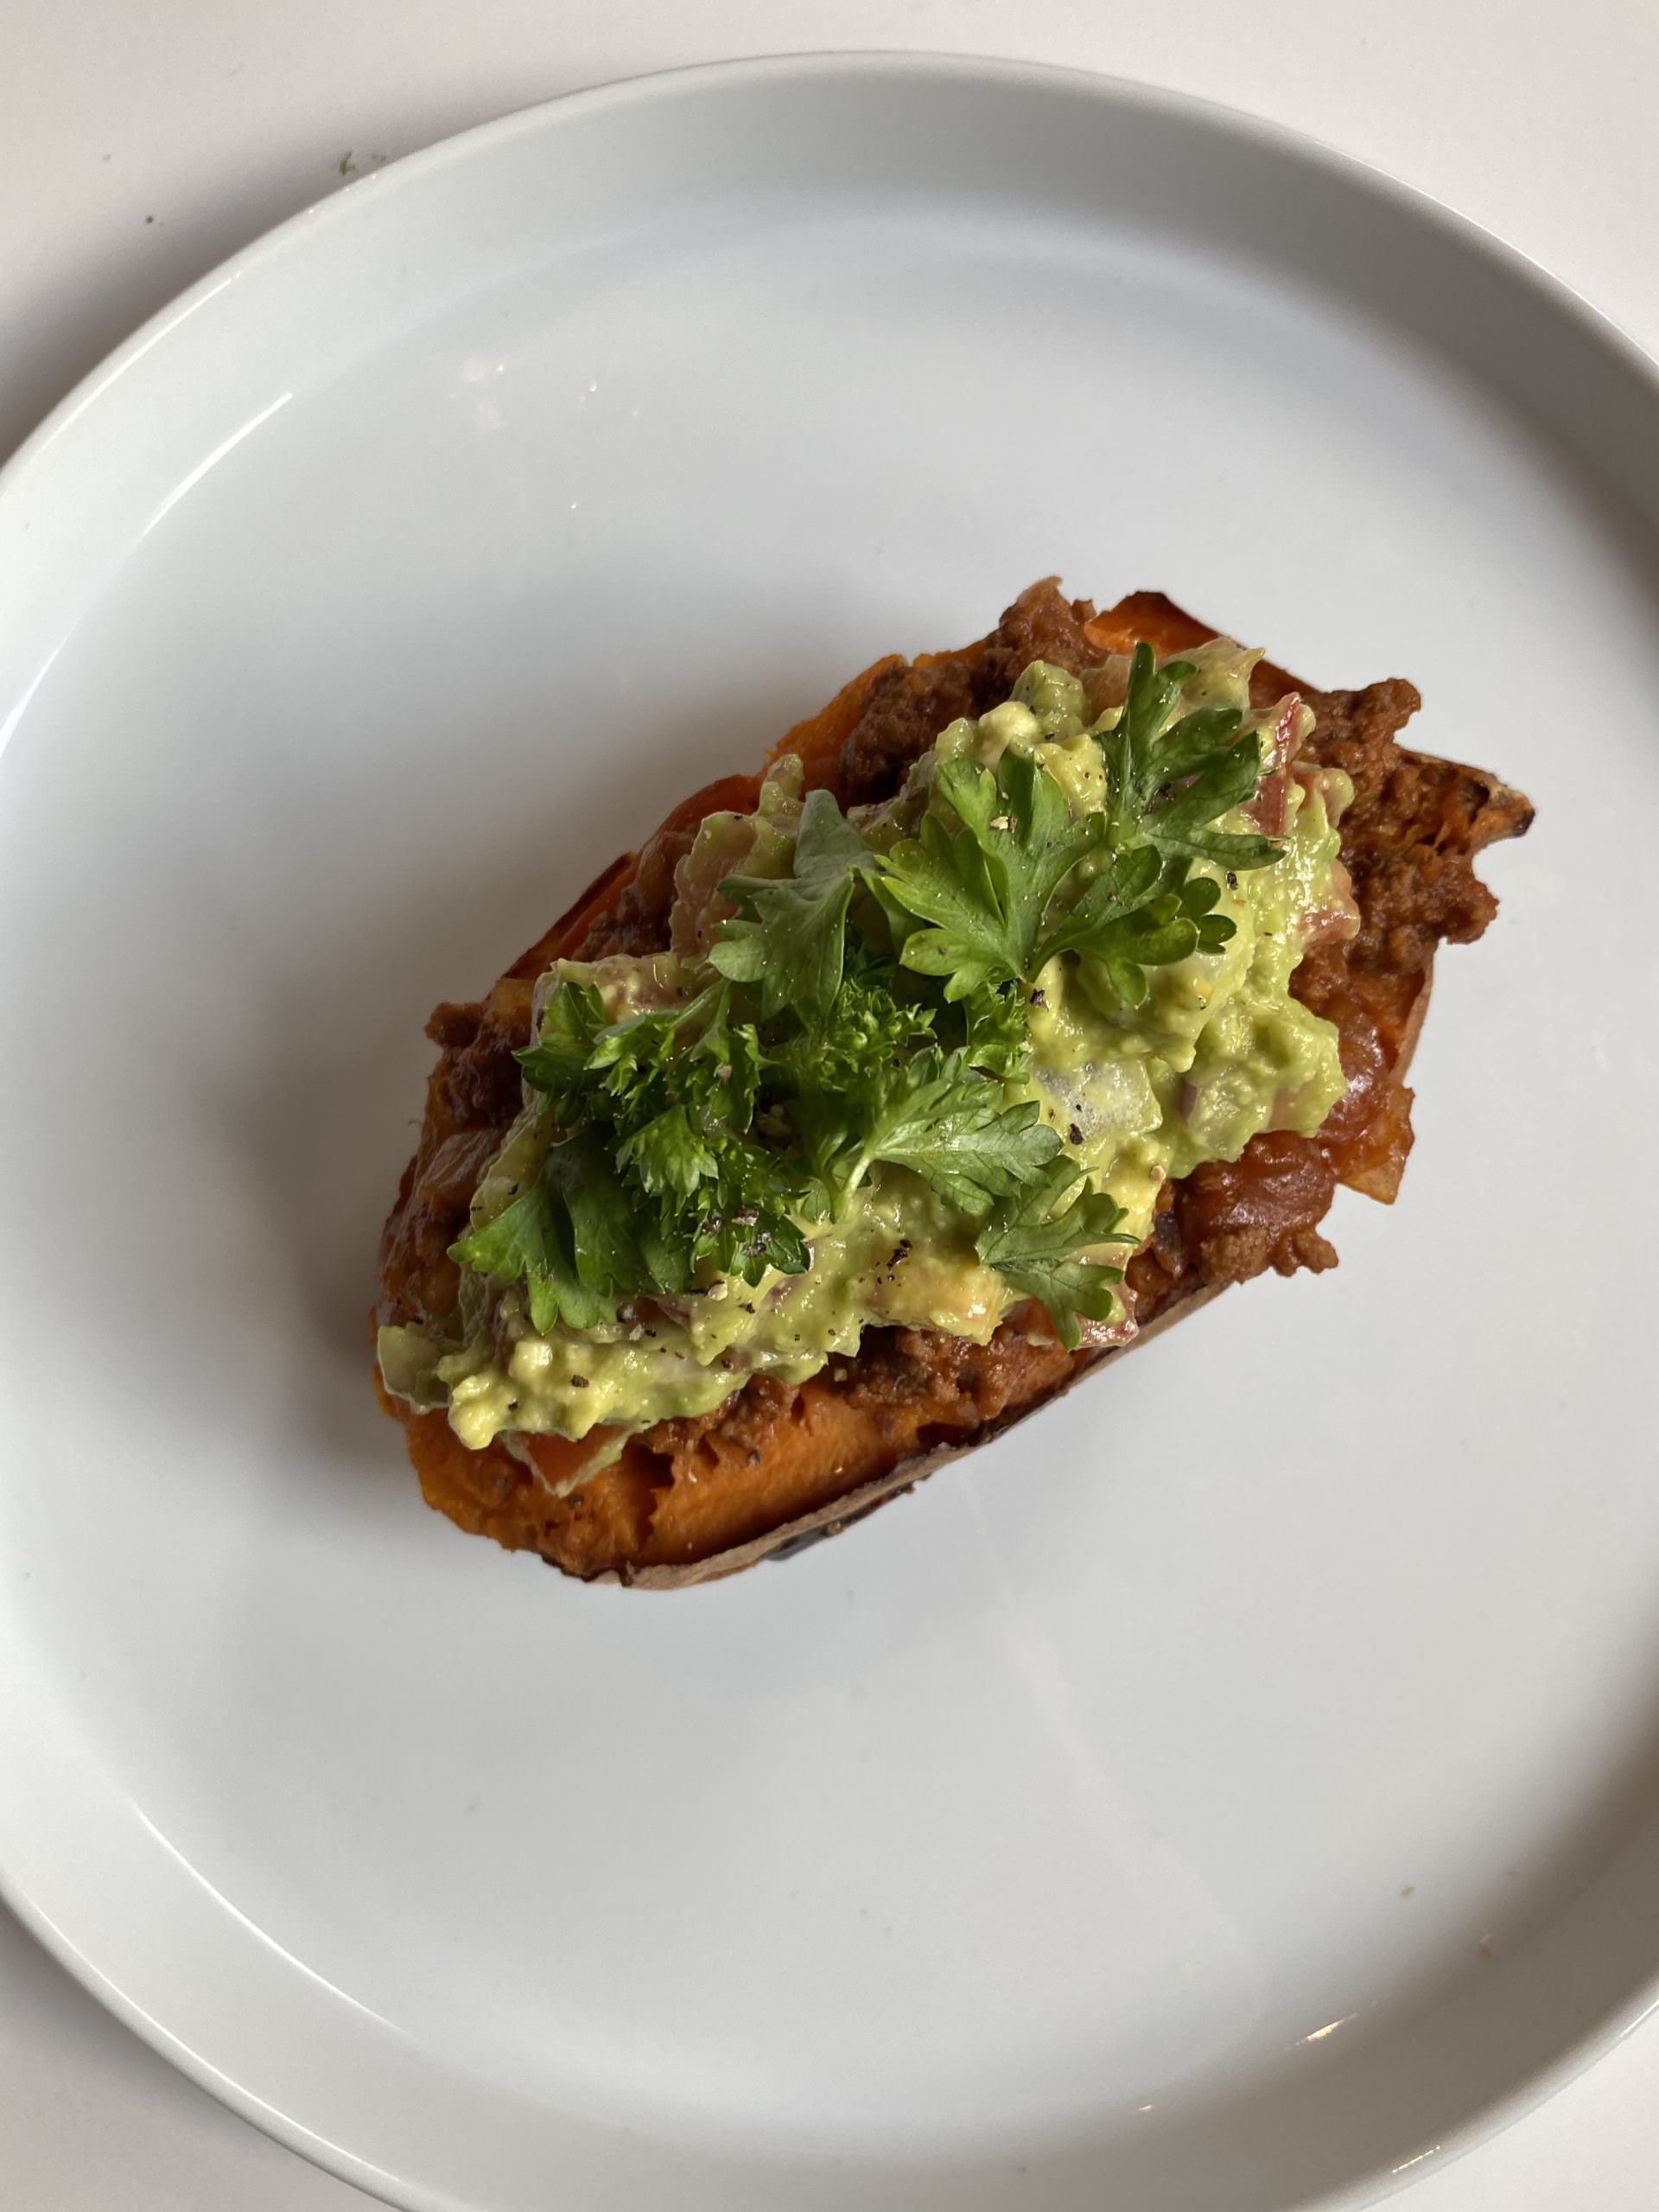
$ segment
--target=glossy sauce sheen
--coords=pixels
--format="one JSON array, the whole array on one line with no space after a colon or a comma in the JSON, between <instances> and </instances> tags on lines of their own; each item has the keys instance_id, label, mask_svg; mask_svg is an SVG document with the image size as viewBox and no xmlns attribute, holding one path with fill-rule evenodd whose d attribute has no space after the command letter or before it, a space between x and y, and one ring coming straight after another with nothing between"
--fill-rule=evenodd
<instances>
[{"instance_id":1,"label":"glossy sauce sheen","mask_svg":"<svg viewBox=\"0 0 1659 2212\"><path fill-rule=\"evenodd\" d=\"M1143 1326L1199 1289L1336 1261L1319 1227L1339 1181L1387 1203L1395 1193L1411 1141L1410 1097L1402 1077L1425 1005L1437 944L1478 937L1497 908L1470 863L1481 847L1529 825L1528 802L1478 772L1405 752L1395 741L1419 695L1398 678L1356 692L1319 693L1264 662L1251 678L1258 706L1299 690L1319 720L1304 756L1350 775L1356 797L1341 825L1342 849L1363 920L1357 938L1312 948L1294 976L1294 994L1338 1028L1348 1090L1313 1138L1278 1131L1255 1136L1236 1163L1205 1165L1165 1191L1152 1238L1129 1265L1124 1287ZM1010 1321L982 1348L939 1332L869 1330L858 1351L799 1386L759 1377L710 1415L664 1422L629 1441L617 1460L558 1495L594 1451L551 1436L523 1439L528 1465L499 1441L479 1452L463 1446L442 1411L422 1414L393 1401L428 1502L466 1528L586 1576L694 1565L826 1507L922 1452L960 1443L1053 1395L1086 1360ZM406 1173L383 1243L379 1322L441 1322L454 1304L456 1272L447 1249L465 1230L472 1189L520 1104L515 1050L528 1041L533 984L553 961L664 947L675 868L706 813L753 808L760 777L726 777L679 804L638 855L614 863L476 1005L437 1007L428 1030L442 1052L431 1078L420 1147ZM945 724L1000 702L1033 658L1078 671L1146 638L1164 658L1214 634L1157 594L1137 594L1101 615L1045 582L1022 594L991 635L956 653L879 661L779 743L845 806L887 798Z\"/></svg>"}]
</instances>

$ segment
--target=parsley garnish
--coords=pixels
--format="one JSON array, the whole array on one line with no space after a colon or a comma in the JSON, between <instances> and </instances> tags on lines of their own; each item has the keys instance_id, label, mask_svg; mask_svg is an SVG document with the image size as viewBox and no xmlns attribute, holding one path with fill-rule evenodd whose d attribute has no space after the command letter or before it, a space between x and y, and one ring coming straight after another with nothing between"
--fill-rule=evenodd
<instances>
[{"instance_id":1,"label":"parsley garnish","mask_svg":"<svg viewBox=\"0 0 1659 2212\"><path fill-rule=\"evenodd\" d=\"M672 1254L656 1233L649 1215L635 1209L611 1166L604 1146L585 1132L551 1146L536 1180L496 1217L452 1248L460 1263L511 1282L525 1280L532 1325L544 1334L558 1319L580 1331L614 1318L618 1299L645 1288L684 1287Z\"/></svg>"},{"instance_id":2,"label":"parsley garnish","mask_svg":"<svg viewBox=\"0 0 1659 2212\"><path fill-rule=\"evenodd\" d=\"M1116 856L1047 933L1039 950L1040 963L1071 950L1101 963L1113 989L1129 1005L1141 1005L1147 996L1147 968L1176 963L1198 951L1219 951L1235 933L1230 918L1211 912L1219 898L1219 887L1211 877L1191 877L1185 860L1162 861L1154 847L1146 845Z\"/></svg>"},{"instance_id":3,"label":"parsley garnish","mask_svg":"<svg viewBox=\"0 0 1659 2212\"><path fill-rule=\"evenodd\" d=\"M733 981L760 984L762 1014L768 1016L791 1007L811 1026L826 1020L842 980L846 916L859 867L868 859L870 849L859 831L846 821L831 793L816 789L804 802L791 879L731 878L721 885L721 893L739 905L741 918L728 923L709 956L715 967Z\"/></svg>"},{"instance_id":4,"label":"parsley garnish","mask_svg":"<svg viewBox=\"0 0 1659 2212\"><path fill-rule=\"evenodd\" d=\"M876 1161L908 1166L960 1211L976 1217L986 1214L995 1199L1013 1195L1059 1150L1058 1135L1041 1120L1035 1098L1007 1103L1003 1084L967 1066L964 1052L943 1053L929 1046L906 1061L868 1065L841 1091L804 1091L793 1106L814 1169L832 1195L836 1213Z\"/></svg>"},{"instance_id":5,"label":"parsley garnish","mask_svg":"<svg viewBox=\"0 0 1659 2212\"><path fill-rule=\"evenodd\" d=\"M958 760L939 769L934 789L959 826L931 811L918 838L899 843L884 862L877 887L896 923L899 961L912 971L944 979L946 1000L959 999L989 982L1033 982L1050 960L1068 950L1098 960L1117 995L1135 1005L1147 998L1146 969L1220 949L1234 933L1230 918L1212 912L1220 892L1212 879L1191 877L1192 862L1201 860L1236 871L1271 863L1281 849L1264 836L1217 831L1209 825L1253 795L1262 769L1259 738L1240 735L1237 709L1200 709L1163 728L1194 665L1177 660L1159 670L1144 641L1134 653L1124 709L1098 740L1107 781L1107 810L1072 820L1061 788L1033 754L1009 748L993 771Z\"/></svg>"},{"instance_id":6,"label":"parsley garnish","mask_svg":"<svg viewBox=\"0 0 1659 2212\"><path fill-rule=\"evenodd\" d=\"M1052 1209L1080 1179L1080 1171L1065 1160L1055 1160L1023 1189L998 1205L976 1241L978 1255L1012 1284L1044 1305L1065 1347L1076 1350L1079 1343L1078 1314L1103 1322L1111 1319L1115 1301L1113 1287L1122 1280L1121 1268L1077 1260L1077 1253L1105 1243L1134 1243L1116 1231L1123 1212L1109 1196L1084 1190L1058 1214Z\"/></svg>"},{"instance_id":7,"label":"parsley garnish","mask_svg":"<svg viewBox=\"0 0 1659 2212\"><path fill-rule=\"evenodd\" d=\"M1224 868L1251 869L1277 859L1280 849L1263 835L1217 832L1209 826L1225 812L1249 801L1256 788L1262 766L1259 737L1237 737L1241 715L1235 709L1200 709L1163 728L1185 683L1196 672L1192 664L1177 660L1157 668L1150 645L1141 640L1133 654L1126 702L1116 725L1099 739L1107 777L1111 842L1122 849L1147 842L1166 855L1210 861Z\"/></svg>"},{"instance_id":8,"label":"parsley garnish","mask_svg":"<svg viewBox=\"0 0 1659 2212\"><path fill-rule=\"evenodd\" d=\"M931 926L916 929L901 923L900 961L910 970L943 979L946 1001L958 1000L982 984L1031 979L1045 917L1062 883L1106 835L1104 817L1091 814L1074 822L1059 785L1030 753L1005 751L995 772L959 759L940 767L935 788L963 826L953 836L936 813L925 817L919 839L902 842L887 857L880 887L903 914Z\"/></svg>"},{"instance_id":9,"label":"parsley garnish","mask_svg":"<svg viewBox=\"0 0 1659 2212\"><path fill-rule=\"evenodd\" d=\"M970 1224L978 1258L1048 1311L1065 1344L1078 1343L1078 1317L1109 1319L1121 1270L1080 1255L1124 1236L1120 1208L1068 1160L1031 1086L1030 1009L1051 963L1081 958L1128 1006L1146 1000L1148 969L1222 948L1233 933L1209 868L1249 869L1278 857L1272 840L1215 828L1260 781L1262 747L1233 711L1204 708L1174 719L1190 663L1156 664L1145 644L1134 653L1123 709L1096 728L1107 804L1077 817L1037 746L1008 745L993 769L961 758L938 766L917 835L878 853L825 791L806 797L788 876L727 878L720 890L735 908L704 960L687 963L695 993L684 1003L609 1018L601 988L573 977L556 988L519 1065L550 1142L533 1182L452 1249L463 1266L520 1287L535 1328L595 1329L638 1297L682 1297L721 1278L805 1272L812 1225L842 1214L861 1182L884 1164L913 1173Z\"/></svg>"},{"instance_id":10,"label":"parsley garnish","mask_svg":"<svg viewBox=\"0 0 1659 2212\"><path fill-rule=\"evenodd\" d=\"M809 1264L805 1240L794 1216L810 1185L804 1162L764 1141L753 1127L764 1056L755 1025L731 1018L729 986L718 978L689 1004L605 1022L602 996L594 986L566 981L550 1000L537 1041L518 1056L529 1085L545 1093L560 1127L579 1131L584 1149L570 1160L587 1179L601 1181L637 1224L633 1246L620 1247L605 1229L609 1216L562 1166L569 1143L555 1144L540 1179L505 1210L514 1221L504 1241L490 1241L494 1222L454 1248L461 1262L509 1282L527 1280L537 1327L536 1299L556 1298L563 1317L579 1328L613 1317L620 1299L691 1290L702 1267L757 1282L768 1267L798 1274ZM592 1319L576 1320L557 1257L570 1255L579 1280L601 1305Z\"/></svg>"}]
</instances>

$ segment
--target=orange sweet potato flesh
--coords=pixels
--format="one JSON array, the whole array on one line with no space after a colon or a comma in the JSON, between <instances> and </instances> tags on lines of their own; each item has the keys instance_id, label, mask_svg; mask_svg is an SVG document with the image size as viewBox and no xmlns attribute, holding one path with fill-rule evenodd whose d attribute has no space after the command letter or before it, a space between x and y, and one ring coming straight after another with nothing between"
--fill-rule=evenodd
<instances>
[{"instance_id":1,"label":"orange sweet potato flesh","mask_svg":"<svg viewBox=\"0 0 1659 2212\"><path fill-rule=\"evenodd\" d=\"M628 1441L614 1463L577 1480L594 1446L525 1439L526 1464L499 1441L476 1453L461 1446L443 1415L385 1402L403 1425L427 1501L467 1529L541 1554L571 1573L662 1587L711 1579L861 1515L1075 1382L1105 1354L1068 1353L1018 1316L982 1348L930 1331L872 1330L857 1352L800 1387L757 1378L711 1416L666 1422ZM1358 692L1319 692L1263 662L1251 688L1262 706L1300 690L1319 718L1311 753L1352 776L1357 797L1342 832L1363 927L1353 943L1316 946L1296 973L1296 993L1338 1027L1350 1090L1315 1139L1274 1132L1255 1139L1239 1162L1209 1166L1166 1192L1150 1243L1131 1262L1124 1287L1146 1335L1222 1287L1263 1271L1334 1264L1319 1225L1338 1180L1385 1201L1394 1195L1411 1141L1407 1066L1427 1003L1436 946L1478 936L1496 906L1470 864L1482 846L1528 827L1527 801L1482 772L1404 750L1395 734L1419 699L1397 678ZM440 1321L454 1304L455 1273L446 1250L461 1228L474 1182L519 1102L514 1048L526 1040L533 981L556 957L656 950L664 939L674 866L706 812L752 807L759 778L726 777L679 804L639 853L614 863L474 1007L439 1007L428 1030L443 1050L431 1079L420 1149L406 1172L383 1244L380 1320ZM831 787L845 805L887 793L944 721L995 703L1031 657L1081 669L1147 639L1161 658L1214 634L1159 593L1136 593L1104 612L1064 600L1051 581L1020 595L994 632L957 652L876 661L773 749L802 757L809 785Z\"/></svg>"}]
</instances>

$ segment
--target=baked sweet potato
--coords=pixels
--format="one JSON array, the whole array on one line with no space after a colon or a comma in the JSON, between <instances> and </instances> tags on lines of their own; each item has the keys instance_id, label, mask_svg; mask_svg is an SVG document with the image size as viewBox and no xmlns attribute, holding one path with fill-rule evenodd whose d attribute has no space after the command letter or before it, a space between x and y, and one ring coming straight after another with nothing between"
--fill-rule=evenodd
<instances>
[{"instance_id":1,"label":"baked sweet potato","mask_svg":"<svg viewBox=\"0 0 1659 2212\"><path fill-rule=\"evenodd\" d=\"M1140 1326L1128 1346L1075 1350L1006 1322L987 1345L930 1329L868 1329L857 1351L798 1385L757 1376L711 1414L666 1421L627 1440L610 1464L588 1471L594 1446L528 1437L520 1458L496 1441L476 1452L461 1444L445 1415L391 1399L428 1501L468 1530L536 1551L571 1574L659 1588L705 1581L839 1529L1052 1398L1094 1367L1229 1285L1262 1273L1335 1264L1319 1225L1338 1182L1385 1202L1394 1198L1412 1137L1407 1070L1426 1007L1438 944L1478 938L1497 909L1471 864L1484 846L1529 827L1529 803L1486 773L1402 748L1396 734L1420 702L1412 685L1395 678L1356 691L1320 692L1263 661L1250 679L1256 704L1298 691L1317 717L1305 754L1348 774L1356 795L1341 823L1341 849L1361 918L1357 935L1310 949L1294 975L1294 996L1336 1027L1348 1090L1312 1137L1275 1129L1252 1137L1236 1161L1211 1161L1163 1189L1150 1236L1128 1263L1121 1294ZM474 1188L520 1105L518 1049L529 1042L535 981L556 960L664 949L676 872L705 814L753 807L759 777L725 778L676 808L639 853L616 861L476 1004L439 1006L427 1033L439 1047L418 1150L406 1170L382 1243L379 1322L441 1325L457 1297L452 1245L465 1231ZM1103 612L1064 599L1052 579L1024 592L990 635L956 652L877 661L775 748L802 759L807 786L828 788L844 808L890 798L945 723L997 705L1033 658L1077 674L1144 639L1160 658L1187 651L1213 634L1160 594L1137 593Z\"/></svg>"}]
</instances>

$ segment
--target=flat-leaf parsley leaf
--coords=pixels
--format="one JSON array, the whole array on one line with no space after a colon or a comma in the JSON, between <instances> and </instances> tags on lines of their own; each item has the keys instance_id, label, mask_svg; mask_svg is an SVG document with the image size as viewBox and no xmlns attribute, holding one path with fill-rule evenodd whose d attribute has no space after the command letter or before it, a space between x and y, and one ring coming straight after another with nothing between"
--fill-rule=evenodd
<instances>
[{"instance_id":1,"label":"flat-leaf parsley leaf","mask_svg":"<svg viewBox=\"0 0 1659 2212\"><path fill-rule=\"evenodd\" d=\"M870 849L859 830L848 823L830 792L815 789L804 801L791 877L781 880L737 876L723 880L720 892L740 907L739 917L725 922L709 957L719 972L733 981L760 984L763 1017L791 1007L810 1025L824 1021L842 981L847 911L860 866L869 859Z\"/></svg>"},{"instance_id":2,"label":"flat-leaf parsley leaf","mask_svg":"<svg viewBox=\"0 0 1659 2212\"><path fill-rule=\"evenodd\" d=\"M1080 1251L1108 1243L1132 1243L1135 1240L1116 1231L1123 1211L1108 1195L1084 1189L1060 1212L1052 1211L1079 1179L1080 1171L1066 1160L1056 1159L1018 1194L997 1205L976 1240L977 1255L1011 1284L1045 1306L1064 1345L1076 1350L1080 1341L1077 1315L1109 1322L1116 1306L1114 1286L1122 1279L1121 1268L1076 1258Z\"/></svg>"},{"instance_id":3,"label":"flat-leaf parsley leaf","mask_svg":"<svg viewBox=\"0 0 1659 2212\"><path fill-rule=\"evenodd\" d=\"M1061 883L1103 837L1105 822L1094 813L1073 821L1059 785L1031 754L1009 747L992 771L969 760L956 760L940 767L934 787L963 826L953 835L936 813L925 817L918 839L902 841L886 858L879 886L885 897L925 926L905 933L899 956L906 969L943 979L947 1001L957 1001L984 984L1029 979L1045 916Z\"/></svg>"}]
</instances>

